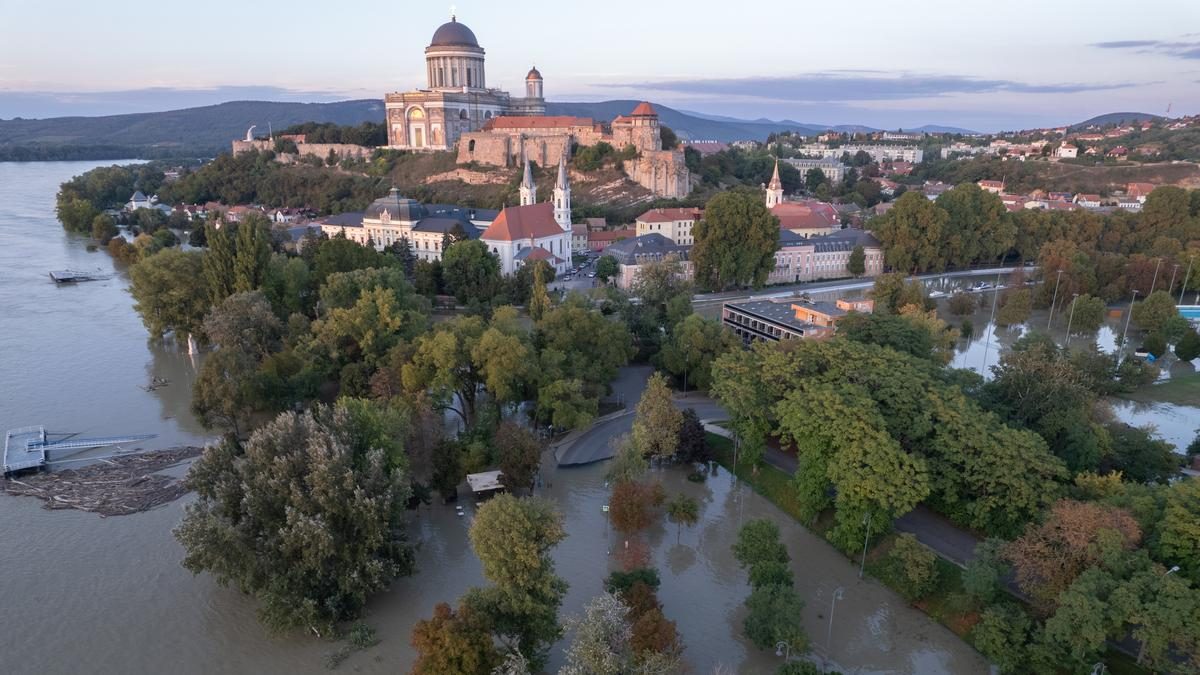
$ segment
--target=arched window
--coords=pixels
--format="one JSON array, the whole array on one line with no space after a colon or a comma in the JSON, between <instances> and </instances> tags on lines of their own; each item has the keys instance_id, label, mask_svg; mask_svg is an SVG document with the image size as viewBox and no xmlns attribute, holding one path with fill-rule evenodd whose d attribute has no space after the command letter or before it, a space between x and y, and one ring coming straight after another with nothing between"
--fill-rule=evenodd
<instances>
[{"instance_id":1,"label":"arched window","mask_svg":"<svg viewBox=\"0 0 1200 675\"><path fill-rule=\"evenodd\" d=\"M461 109L459 113L459 119L462 120L468 120L469 117L466 109Z\"/></svg>"},{"instance_id":2,"label":"arched window","mask_svg":"<svg viewBox=\"0 0 1200 675\"><path fill-rule=\"evenodd\" d=\"M425 114L421 108L414 107L408 111L408 116L410 120L422 120L425 118Z\"/></svg>"},{"instance_id":3,"label":"arched window","mask_svg":"<svg viewBox=\"0 0 1200 675\"><path fill-rule=\"evenodd\" d=\"M475 149L475 139L470 139L468 145L468 152L469 152L473 153Z\"/></svg>"},{"instance_id":4,"label":"arched window","mask_svg":"<svg viewBox=\"0 0 1200 675\"><path fill-rule=\"evenodd\" d=\"M484 119L491 119L492 115L492 113L489 109L489 111L485 111Z\"/></svg>"}]
</instances>

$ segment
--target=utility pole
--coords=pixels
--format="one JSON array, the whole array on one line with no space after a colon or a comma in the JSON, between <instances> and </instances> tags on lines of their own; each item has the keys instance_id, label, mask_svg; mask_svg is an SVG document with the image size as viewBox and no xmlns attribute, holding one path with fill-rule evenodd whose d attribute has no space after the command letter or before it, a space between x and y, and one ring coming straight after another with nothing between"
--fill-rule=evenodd
<instances>
[{"instance_id":1,"label":"utility pole","mask_svg":"<svg viewBox=\"0 0 1200 675\"><path fill-rule=\"evenodd\" d=\"M1153 293L1155 289L1157 277L1161 266L1162 260L1160 256L1156 265L1156 268L1152 282L1152 286L1148 295Z\"/></svg>"},{"instance_id":2,"label":"utility pole","mask_svg":"<svg viewBox=\"0 0 1200 675\"><path fill-rule=\"evenodd\" d=\"M1068 323L1066 341L1066 346L1069 347L1071 336L1071 329L1073 322L1073 316L1079 294L1074 292Z\"/></svg>"},{"instance_id":3,"label":"utility pole","mask_svg":"<svg viewBox=\"0 0 1200 675\"><path fill-rule=\"evenodd\" d=\"M1118 355L1117 366L1118 370L1123 360L1126 350L1126 338L1129 325L1132 314L1132 309L1135 302L1138 291L1134 289L1131 303L1127 317L1127 320L1122 334L1120 346L1120 351Z\"/></svg>"},{"instance_id":4,"label":"utility pole","mask_svg":"<svg viewBox=\"0 0 1200 675\"><path fill-rule=\"evenodd\" d=\"M994 293L987 335L985 337L985 350L983 363L980 374L986 378L986 371L991 338L994 333L994 320L999 292L998 288L994 288ZM997 286L999 285L1000 275L998 272L997 277Z\"/></svg>"},{"instance_id":5,"label":"utility pole","mask_svg":"<svg viewBox=\"0 0 1200 675\"><path fill-rule=\"evenodd\" d=\"M1189 258L1189 263L1185 277L1184 283L1180 293L1179 300L1179 304L1182 305L1183 303L1184 294L1186 291L1190 277L1190 273L1194 259L1194 256Z\"/></svg>"},{"instance_id":6,"label":"utility pole","mask_svg":"<svg viewBox=\"0 0 1200 675\"><path fill-rule=\"evenodd\" d=\"M860 570L859 578L862 579L865 572L865 557L867 553L870 533L871 514L869 512L864 518L864 524L866 527L866 533L864 537L864 545Z\"/></svg>"},{"instance_id":7,"label":"utility pole","mask_svg":"<svg viewBox=\"0 0 1200 675\"><path fill-rule=\"evenodd\" d=\"M1056 284L1050 310L1047 326L1047 330L1050 330L1051 326L1058 292L1062 274L1063 274L1063 269L1058 271Z\"/></svg>"}]
</instances>

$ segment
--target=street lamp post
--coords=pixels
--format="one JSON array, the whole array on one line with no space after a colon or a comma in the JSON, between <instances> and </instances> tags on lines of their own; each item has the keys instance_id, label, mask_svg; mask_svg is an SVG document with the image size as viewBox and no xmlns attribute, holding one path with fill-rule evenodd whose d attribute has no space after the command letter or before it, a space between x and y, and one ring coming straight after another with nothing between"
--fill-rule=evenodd
<instances>
[{"instance_id":1,"label":"street lamp post","mask_svg":"<svg viewBox=\"0 0 1200 675\"><path fill-rule=\"evenodd\" d=\"M1141 665L1144 657L1144 653L1146 645L1144 640L1140 645L1138 654L1136 660L1136 665ZM1161 577L1163 579L1172 574L1180 570L1180 568L1177 564L1165 572Z\"/></svg>"},{"instance_id":2,"label":"street lamp post","mask_svg":"<svg viewBox=\"0 0 1200 675\"><path fill-rule=\"evenodd\" d=\"M1057 276L1056 284L1050 310L1047 328L1049 330L1051 326L1058 292L1062 274L1063 274L1063 270L1059 269Z\"/></svg>"},{"instance_id":3,"label":"street lamp post","mask_svg":"<svg viewBox=\"0 0 1200 675\"><path fill-rule=\"evenodd\" d=\"M1174 286L1174 283L1179 265L1180 264L1174 264L1173 267L1171 279L1170 283L1166 292L1170 293Z\"/></svg>"},{"instance_id":4,"label":"street lamp post","mask_svg":"<svg viewBox=\"0 0 1200 675\"><path fill-rule=\"evenodd\" d=\"M1132 299L1126 323L1121 338L1120 351L1118 356L1117 365L1118 370L1123 361L1126 349L1126 338L1129 325L1132 314L1132 309L1135 302L1138 292L1135 288L1133 291Z\"/></svg>"},{"instance_id":5,"label":"street lamp post","mask_svg":"<svg viewBox=\"0 0 1200 675\"><path fill-rule=\"evenodd\" d=\"M1157 277L1161 266L1162 259L1158 257L1158 263L1157 261L1155 273L1152 281L1152 285L1150 291L1151 295L1154 291L1156 284Z\"/></svg>"},{"instance_id":6,"label":"street lamp post","mask_svg":"<svg viewBox=\"0 0 1200 675\"><path fill-rule=\"evenodd\" d=\"M991 312L987 334L985 336L985 349L983 363L980 374L986 376L986 371L991 338L994 333L994 320L999 292L998 287L1001 274L997 273L997 287L994 291Z\"/></svg>"},{"instance_id":7,"label":"street lamp post","mask_svg":"<svg viewBox=\"0 0 1200 675\"><path fill-rule=\"evenodd\" d=\"M867 552L869 542L871 518L871 514L869 512L864 518L864 524L866 527L866 533L864 537L864 545L860 570L859 578L862 579L865 572L865 559Z\"/></svg>"},{"instance_id":8,"label":"street lamp post","mask_svg":"<svg viewBox=\"0 0 1200 675\"><path fill-rule=\"evenodd\" d=\"M1068 348L1071 338L1071 329L1073 322L1073 316L1079 294L1074 292L1068 324L1066 339L1066 345Z\"/></svg>"},{"instance_id":9,"label":"street lamp post","mask_svg":"<svg viewBox=\"0 0 1200 675\"><path fill-rule=\"evenodd\" d=\"M790 662L792 647L787 641L780 640L776 645L776 656L784 657L785 663Z\"/></svg>"},{"instance_id":10,"label":"street lamp post","mask_svg":"<svg viewBox=\"0 0 1200 675\"><path fill-rule=\"evenodd\" d=\"M836 602L843 598L844 588L839 586L834 592L831 601L831 608L827 635L826 650L827 656L831 656L831 642L834 613L836 606Z\"/></svg>"}]
</instances>

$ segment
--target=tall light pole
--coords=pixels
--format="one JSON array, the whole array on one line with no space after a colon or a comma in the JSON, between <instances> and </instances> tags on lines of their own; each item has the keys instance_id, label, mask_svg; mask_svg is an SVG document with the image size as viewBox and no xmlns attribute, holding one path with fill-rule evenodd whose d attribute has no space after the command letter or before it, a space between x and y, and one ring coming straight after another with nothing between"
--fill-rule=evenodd
<instances>
[{"instance_id":1,"label":"tall light pole","mask_svg":"<svg viewBox=\"0 0 1200 675\"><path fill-rule=\"evenodd\" d=\"M1066 345L1068 348L1071 338L1071 329L1073 322L1073 316L1079 294L1074 292L1068 323L1066 341Z\"/></svg>"},{"instance_id":2,"label":"tall light pole","mask_svg":"<svg viewBox=\"0 0 1200 675\"><path fill-rule=\"evenodd\" d=\"M1059 269L1056 284L1050 310L1047 328L1049 330L1051 326L1053 315L1062 274L1063 274L1063 270Z\"/></svg>"},{"instance_id":3,"label":"tall light pole","mask_svg":"<svg viewBox=\"0 0 1200 675\"><path fill-rule=\"evenodd\" d=\"M1182 288L1181 289L1179 300L1179 304L1182 305L1183 303L1184 294L1186 291L1190 277L1190 273L1194 259L1194 256L1189 258L1189 263Z\"/></svg>"},{"instance_id":4,"label":"tall light pole","mask_svg":"<svg viewBox=\"0 0 1200 675\"><path fill-rule=\"evenodd\" d=\"M986 371L991 338L994 333L994 320L999 292L998 288L994 289L993 301L991 309L991 316L989 320L988 330L985 336L985 350L983 363L980 374L986 378ZM996 286L998 287L1000 278L1000 274L998 272Z\"/></svg>"},{"instance_id":5,"label":"tall light pole","mask_svg":"<svg viewBox=\"0 0 1200 675\"><path fill-rule=\"evenodd\" d=\"M866 527L866 533L864 537L864 545L860 570L859 578L862 579L865 572L865 555L866 557L869 542L871 518L871 514L869 512L864 518L864 524Z\"/></svg>"},{"instance_id":6,"label":"tall light pole","mask_svg":"<svg viewBox=\"0 0 1200 675\"><path fill-rule=\"evenodd\" d=\"M831 601L831 607L828 630L826 648L827 657L831 655L831 642L833 619L837 601L843 598L844 588L839 586L834 592Z\"/></svg>"},{"instance_id":7,"label":"tall light pole","mask_svg":"<svg viewBox=\"0 0 1200 675\"><path fill-rule=\"evenodd\" d=\"M1120 350L1118 354L1117 364L1118 370L1122 362L1126 349L1126 338L1129 325L1132 314L1132 309L1135 302L1138 291L1134 289L1131 303L1127 317L1127 320L1123 331L1119 348Z\"/></svg>"},{"instance_id":8,"label":"tall light pole","mask_svg":"<svg viewBox=\"0 0 1200 675\"><path fill-rule=\"evenodd\" d=\"M776 656L784 657L785 663L790 662L792 646L786 641L780 640L776 645Z\"/></svg>"},{"instance_id":9,"label":"tall light pole","mask_svg":"<svg viewBox=\"0 0 1200 675\"><path fill-rule=\"evenodd\" d=\"M1175 279L1179 264L1174 264L1170 283L1166 292L1170 293L1173 288Z\"/></svg>"},{"instance_id":10,"label":"tall light pole","mask_svg":"<svg viewBox=\"0 0 1200 675\"><path fill-rule=\"evenodd\" d=\"M1150 291L1148 295L1153 293L1155 289L1157 277L1161 266L1162 260L1160 256L1157 261L1155 273L1152 280L1152 285Z\"/></svg>"}]
</instances>

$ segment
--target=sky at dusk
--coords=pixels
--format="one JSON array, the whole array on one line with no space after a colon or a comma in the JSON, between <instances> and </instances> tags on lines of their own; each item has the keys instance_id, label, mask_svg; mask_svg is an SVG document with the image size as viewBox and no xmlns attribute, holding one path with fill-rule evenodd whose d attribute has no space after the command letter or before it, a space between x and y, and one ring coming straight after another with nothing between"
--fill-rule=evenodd
<instances>
[{"instance_id":1,"label":"sky at dusk","mask_svg":"<svg viewBox=\"0 0 1200 675\"><path fill-rule=\"evenodd\" d=\"M602 3L459 0L455 11L487 51L487 82L519 94L524 74L534 63L544 75L546 96L551 101L645 99L685 110L744 118L763 118L825 124L864 124L885 129L937 123L989 131L1075 122L1105 112L1134 111L1178 115L1200 113L1200 0L1010 0L1006 2L918 0L902 3L862 0L851 3L770 0L745 2L612 0ZM450 4L404 1L210 0L201 3L128 0L112 3L53 0L0 0L0 118L107 114L171 109L238 99L317 101L366 98L425 85L424 50L435 28L450 17Z\"/></svg>"}]
</instances>

